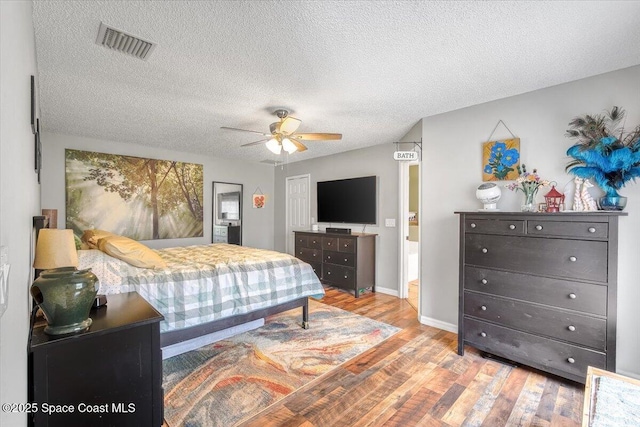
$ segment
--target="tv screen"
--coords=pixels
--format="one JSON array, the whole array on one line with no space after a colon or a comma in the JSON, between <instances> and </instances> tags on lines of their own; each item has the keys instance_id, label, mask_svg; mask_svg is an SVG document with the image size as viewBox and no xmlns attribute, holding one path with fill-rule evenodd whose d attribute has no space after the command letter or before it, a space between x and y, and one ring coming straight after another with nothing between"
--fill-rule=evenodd
<instances>
[{"instance_id":1,"label":"tv screen","mask_svg":"<svg viewBox=\"0 0 640 427\"><path fill-rule=\"evenodd\" d=\"M318 222L327 223L377 224L377 201L376 176L317 182L317 194Z\"/></svg>"}]
</instances>

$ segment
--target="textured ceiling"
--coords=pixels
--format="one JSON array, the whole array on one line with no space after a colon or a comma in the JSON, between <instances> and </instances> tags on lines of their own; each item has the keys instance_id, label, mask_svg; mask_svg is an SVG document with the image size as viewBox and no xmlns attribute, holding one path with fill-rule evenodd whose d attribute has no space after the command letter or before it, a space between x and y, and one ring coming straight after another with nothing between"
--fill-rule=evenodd
<instances>
[{"instance_id":1,"label":"textured ceiling","mask_svg":"<svg viewBox=\"0 0 640 427\"><path fill-rule=\"evenodd\" d=\"M239 145L259 139L259 135L221 130L221 125L267 132L276 108L285 107L302 120L301 132L342 132L343 141L308 142L309 151L290 156L290 162L398 140L422 117L640 64L640 1L547 2L351 1L172 1L140 2L110 1L35 1L34 16L43 130L135 143L220 157L241 158L257 161L276 158L262 145L242 149ZM159 44L146 62L94 44L100 22Z\"/></svg>"}]
</instances>

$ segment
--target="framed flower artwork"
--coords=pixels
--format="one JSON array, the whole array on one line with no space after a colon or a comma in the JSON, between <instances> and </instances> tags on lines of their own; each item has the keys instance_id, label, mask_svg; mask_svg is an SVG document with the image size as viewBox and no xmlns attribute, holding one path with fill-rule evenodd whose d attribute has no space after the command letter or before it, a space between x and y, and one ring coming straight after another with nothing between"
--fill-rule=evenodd
<instances>
[{"instance_id":1,"label":"framed flower artwork","mask_svg":"<svg viewBox=\"0 0 640 427\"><path fill-rule=\"evenodd\" d=\"M483 143L482 157L483 177L483 182L491 181L512 180L516 179L519 175L517 168L520 163L520 138L514 138L512 139L490 141Z\"/></svg>"},{"instance_id":2,"label":"framed flower artwork","mask_svg":"<svg viewBox=\"0 0 640 427\"><path fill-rule=\"evenodd\" d=\"M253 194L253 207L256 208L263 208L265 204L265 195L255 193L257 194Z\"/></svg>"}]
</instances>

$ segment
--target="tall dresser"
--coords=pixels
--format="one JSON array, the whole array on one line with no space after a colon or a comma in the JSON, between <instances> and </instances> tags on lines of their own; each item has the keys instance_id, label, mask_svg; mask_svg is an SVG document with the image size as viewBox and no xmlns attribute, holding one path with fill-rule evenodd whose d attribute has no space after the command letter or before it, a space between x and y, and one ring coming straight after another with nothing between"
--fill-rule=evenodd
<instances>
[{"instance_id":1,"label":"tall dresser","mask_svg":"<svg viewBox=\"0 0 640 427\"><path fill-rule=\"evenodd\" d=\"M460 216L459 330L458 353L463 356L465 344L498 356L576 381L584 383L589 365L615 372L616 348L616 309L618 218L626 213L599 211L595 212L527 213L501 213L457 212Z\"/></svg>"},{"instance_id":2,"label":"tall dresser","mask_svg":"<svg viewBox=\"0 0 640 427\"><path fill-rule=\"evenodd\" d=\"M349 234L306 231L295 231L295 256L311 265L314 271L321 281L329 285L354 291L356 299L367 287L375 291L375 242L376 234L360 233L353 233Z\"/></svg>"}]
</instances>

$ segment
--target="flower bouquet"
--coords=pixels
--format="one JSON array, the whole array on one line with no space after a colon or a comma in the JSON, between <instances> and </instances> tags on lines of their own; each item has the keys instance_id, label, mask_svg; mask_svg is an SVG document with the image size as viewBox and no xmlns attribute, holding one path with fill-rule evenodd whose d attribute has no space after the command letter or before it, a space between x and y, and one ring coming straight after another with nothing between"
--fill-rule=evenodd
<instances>
[{"instance_id":1,"label":"flower bouquet","mask_svg":"<svg viewBox=\"0 0 640 427\"><path fill-rule=\"evenodd\" d=\"M608 210L622 210L626 204L626 198L619 195L618 190L623 187L627 182L640 176L640 125L630 132L625 134L624 129L617 127L626 115L624 110L616 106L603 115L588 115L574 118L569 124L570 128L566 133L567 137L577 139L576 143L567 150L567 155L573 158L565 168L578 178L591 179L597 183L606 194L600 201L601 208Z\"/></svg>"},{"instance_id":2,"label":"flower bouquet","mask_svg":"<svg viewBox=\"0 0 640 427\"><path fill-rule=\"evenodd\" d=\"M521 165L516 168L520 176L515 181L510 184L506 185L506 188L513 191L522 191L525 196L525 201L521 208L523 212L536 212L535 196L541 186L550 186L550 181L541 179L535 168L532 173L527 172L525 163Z\"/></svg>"}]
</instances>

